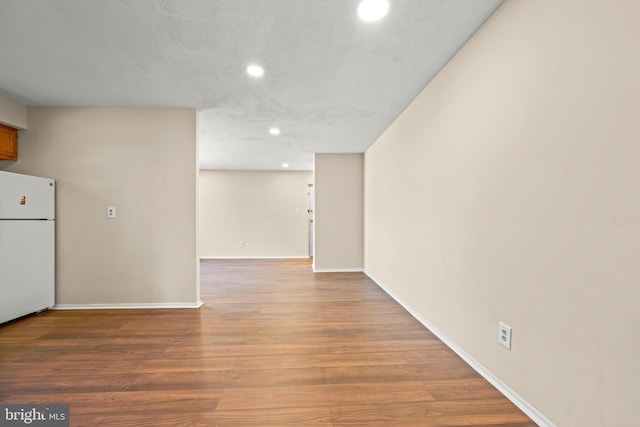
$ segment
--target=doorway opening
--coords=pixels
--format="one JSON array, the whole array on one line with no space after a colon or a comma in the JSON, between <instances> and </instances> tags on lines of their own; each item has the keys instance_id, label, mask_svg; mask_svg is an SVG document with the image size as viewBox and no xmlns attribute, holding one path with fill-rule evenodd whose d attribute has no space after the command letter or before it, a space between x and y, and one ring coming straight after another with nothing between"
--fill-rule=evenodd
<instances>
[{"instance_id":1,"label":"doorway opening","mask_svg":"<svg viewBox=\"0 0 640 427\"><path fill-rule=\"evenodd\" d=\"M308 250L309 254L309 258L313 258L314 238L314 205L313 184L308 184L308 189L307 193L308 197L308 236L309 246Z\"/></svg>"}]
</instances>

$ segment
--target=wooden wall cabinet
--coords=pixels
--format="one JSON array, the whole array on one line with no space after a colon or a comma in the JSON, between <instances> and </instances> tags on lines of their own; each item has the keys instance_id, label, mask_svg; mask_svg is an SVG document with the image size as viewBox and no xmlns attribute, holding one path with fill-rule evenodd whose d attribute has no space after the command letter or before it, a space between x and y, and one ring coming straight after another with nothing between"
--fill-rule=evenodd
<instances>
[{"instance_id":1,"label":"wooden wall cabinet","mask_svg":"<svg viewBox=\"0 0 640 427\"><path fill-rule=\"evenodd\" d=\"M17 161L17 146L18 142L17 135L17 129L1 124L0 125L0 160L6 160Z\"/></svg>"}]
</instances>

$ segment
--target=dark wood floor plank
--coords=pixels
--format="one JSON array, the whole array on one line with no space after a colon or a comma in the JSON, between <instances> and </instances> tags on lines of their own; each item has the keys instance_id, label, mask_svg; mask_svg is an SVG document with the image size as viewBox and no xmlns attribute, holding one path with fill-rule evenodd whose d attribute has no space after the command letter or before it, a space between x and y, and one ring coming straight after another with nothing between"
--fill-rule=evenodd
<instances>
[{"instance_id":1,"label":"dark wood floor plank","mask_svg":"<svg viewBox=\"0 0 640 427\"><path fill-rule=\"evenodd\" d=\"M394 402L418 402L434 400L422 382L395 382L397 383L359 384L337 384L277 387L233 388L225 390L218 406L218 410L227 410L261 408L311 407L322 406L336 406L341 405L348 401L352 404L382 404Z\"/></svg>"},{"instance_id":2,"label":"dark wood floor plank","mask_svg":"<svg viewBox=\"0 0 640 427\"><path fill-rule=\"evenodd\" d=\"M0 403L69 403L71 408L71 425L76 426L384 426L503 426L522 427L535 425L526 416L362 273L312 273L309 260L209 260L201 262L201 297L205 304L201 309L102 310L90 311L49 311L0 326Z\"/></svg>"},{"instance_id":3,"label":"dark wood floor plank","mask_svg":"<svg viewBox=\"0 0 640 427\"><path fill-rule=\"evenodd\" d=\"M137 415L133 414L118 415L114 414L77 415L71 424L80 426L156 427L160 426L183 427L202 427L207 426L218 427L295 427L306 426L333 427L330 408L304 408L266 409L228 411L209 411L205 409L196 414L185 412L159 411L149 410L145 413Z\"/></svg>"},{"instance_id":4,"label":"dark wood floor plank","mask_svg":"<svg viewBox=\"0 0 640 427\"><path fill-rule=\"evenodd\" d=\"M370 426L385 425L402 425L422 420L426 426L444 426L499 425L507 423L524 423L528 422L530 426L536 426L531 421L504 398L496 399L480 399L449 401L437 401L408 403L404 402L379 405L370 405L336 406L333 410L333 418L336 426L365 423Z\"/></svg>"},{"instance_id":5,"label":"dark wood floor plank","mask_svg":"<svg viewBox=\"0 0 640 427\"><path fill-rule=\"evenodd\" d=\"M502 397L501 393L496 389L492 387L487 387L486 379L478 378L473 379L437 380L426 381L424 385L429 392L433 395L436 400L452 400L479 399L498 398Z\"/></svg>"},{"instance_id":6,"label":"dark wood floor plank","mask_svg":"<svg viewBox=\"0 0 640 427\"><path fill-rule=\"evenodd\" d=\"M176 389L228 388L243 387L266 387L291 386L327 384L327 373L325 368L305 368L301 369L278 369L244 370L201 371L143 374L138 375L128 389L135 390Z\"/></svg>"},{"instance_id":7,"label":"dark wood floor plank","mask_svg":"<svg viewBox=\"0 0 640 427\"><path fill-rule=\"evenodd\" d=\"M204 407L209 411L214 411L224 390L218 389L208 389L204 390L158 390L107 392L79 392L59 393L56 398L59 403L69 404L74 415L106 415L116 413L121 415L128 414L135 414L148 411L148 407L164 407L166 412L199 413ZM51 395L44 393L26 394L9 396L9 400L20 402L30 402L34 404L42 404L51 403Z\"/></svg>"}]
</instances>

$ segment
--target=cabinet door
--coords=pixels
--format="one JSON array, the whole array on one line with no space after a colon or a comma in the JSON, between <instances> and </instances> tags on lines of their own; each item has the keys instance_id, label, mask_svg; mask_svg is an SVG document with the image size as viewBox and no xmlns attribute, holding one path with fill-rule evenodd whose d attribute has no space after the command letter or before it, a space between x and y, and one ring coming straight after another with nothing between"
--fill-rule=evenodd
<instances>
[{"instance_id":1,"label":"cabinet door","mask_svg":"<svg viewBox=\"0 0 640 427\"><path fill-rule=\"evenodd\" d=\"M17 129L12 128L6 125L0 124L0 160L17 160Z\"/></svg>"}]
</instances>

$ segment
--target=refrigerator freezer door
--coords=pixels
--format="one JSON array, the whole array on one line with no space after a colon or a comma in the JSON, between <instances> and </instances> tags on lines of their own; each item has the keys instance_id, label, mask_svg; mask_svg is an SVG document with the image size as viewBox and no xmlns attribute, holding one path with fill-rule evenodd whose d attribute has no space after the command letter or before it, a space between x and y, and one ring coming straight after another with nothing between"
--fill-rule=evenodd
<instances>
[{"instance_id":1,"label":"refrigerator freezer door","mask_svg":"<svg viewBox=\"0 0 640 427\"><path fill-rule=\"evenodd\" d=\"M0 171L0 220L9 219L55 219L55 182L51 179L6 172Z\"/></svg>"},{"instance_id":2,"label":"refrigerator freezer door","mask_svg":"<svg viewBox=\"0 0 640 427\"><path fill-rule=\"evenodd\" d=\"M54 237L55 231L55 221L3 220L0 223L0 323L53 306L55 295L54 283L55 271L54 253L55 249Z\"/></svg>"}]
</instances>

